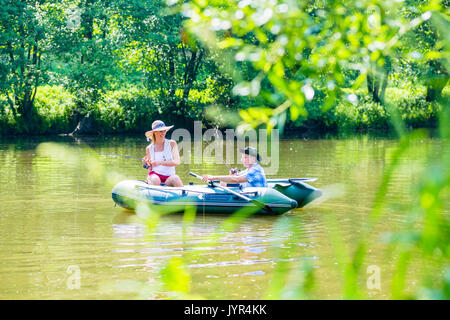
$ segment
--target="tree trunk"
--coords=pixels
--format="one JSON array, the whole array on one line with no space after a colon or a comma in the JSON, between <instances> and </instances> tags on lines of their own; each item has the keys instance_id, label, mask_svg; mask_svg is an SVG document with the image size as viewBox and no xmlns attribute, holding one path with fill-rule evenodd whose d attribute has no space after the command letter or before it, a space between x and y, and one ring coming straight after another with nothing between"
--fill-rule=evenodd
<instances>
[{"instance_id":1,"label":"tree trunk","mask_svg":"<svg viewBox=\"0 0 450 320\"><path fill-rule=\"evenodd\" d=\"M36 126L34 122L34 116L35 112L31 93L29 88L25 88L24 92L22 97L16 97L16 101L17 111L16 115L21 118L16 119L22 122L23 128L27 133L33 132Z\"/></svg>"},{"instance_id":2,"label":"tree trunk","mask_svg":"<svg viewBox=\"0 0 450 320\"><path fill-rule=\"evenodd\" d=\"M426 82L427 89L426 98L426 102L432 102L438 100L442 97L442 92L448 81L449 76L447 71L441 63L437 60L432 60L428 62L430 67L433 71L433 76L429 77Z\"/></svg>"},{"instance_id":3,"label":"tree trunk","mask_svg":"<svg viewBox=\"0 0 450 320\"><path fill-rule=\"evenodd\" d=\"M188 100L190 91L196 79L197 74L199 66L201 62L203 55L203 51L200 50L200 52L198 55L198 51L193 51L185 72L185 82L182 99L181 99L179 107L180 110L184 110L186 103Z\"/></svg>"},{"instance_id":4,"label":"tree trunk","mask_svg":"<svg viewBox=\"0 0 450 320\"><path fill-rule=\"evenodd\" d=\"M376 75L372 76L373 75L369 73L367 76L367 81L368 91L371 96L372 96L372 100L379 103L380 101L378 94L379 88L376 77Z\"/></svg>"},{"instance_id":5,"label":"tree trunk","mask_svg":"<svg viewBox=\"0 0 450 320\"><path fill-rule=\"evenodd\" d=\"M79 3L79 9L82 10L81 17L80 26L82 34L82 42L81 46L86 50L82 50L82 54L80 56L80 65L88 64L92 60L89 43L94 37L94 18L93 7L95 0L84 0ZM78 122L76 128L68 135L82 135L95 133L93 126L93 119L90 115L85 101L82 99L77 101L76 106L71 115ZM97 90L92 90L94 91L87 94L93 102L96 98ZM80 91L84 89L77 89ZM80 96L84 96L81 93Z\"/></svg>"},{"instance_id":6,"label":"tree trunk","mask_svg":"<svg viewBox=\"0 0 450 320\"><path fill-rule=\"evenodd\" d=\"M95 133L96 133L96 131L94 127L94 124L93 117L92 117L88 115L82 117L82 118L78 123L75 129L68 135L89 135Z\"/></svg>"},{"instance_id":7,"label":"tree trunk","mask_svg":"<svg viewBox=\"0 0 450 320\"><path fill-rule=\"evenodd\" d=\"M381 104L385 105L384 104L385 98L385 94L388 84L388 80L389 74L391 70L391 65L389 57L386 57L386 61L383 69L384 69L383 77L380 89L378 96L380 100Z\"/></svg>"},{"instance_id":8,"label":"tree trunk","mask_svg":"<svg viewBox=\"0 0 450 320\"><path fill-rule=\"evenodd\" d=\"M442 92L445 86L448 81L448 78L442 78L432 84L427 86L426 100L427 102L431 102L436 101L442 98Z\"/></svg>"},{"instance_id":9,"label":"tree trunk","mask_svg":"<svg viewBox=\"0 0 450 320\"><path fill-rule=\"evenodd\" d=\"M375 67L375 70L369 70L367 77L367 86L369 94L372 96L373 101L379 103L383 105L384 101L385 92L388 85L388 79L391 68L391 65L389 57L385 57L385 62L382 68Z\"/></svg>"},{"instance_id":10,"label":"tree trunk","mask_svg":"<svg viewBox=\"0 0 450 320\"><path fill-rule=\"evenodd\" d=\"M176 103L175 89L173 81L169 81L171 82L168 82L168 86L169 90L168 91L168 96L170 103L174 109L175 107L176 109L177 101ZM172 51L169 51L169 59L168 63L169 67L169 75L170 79L175 79L176 75L175 74L175 66L174 55Z\"/></svg>"}]
</instances>

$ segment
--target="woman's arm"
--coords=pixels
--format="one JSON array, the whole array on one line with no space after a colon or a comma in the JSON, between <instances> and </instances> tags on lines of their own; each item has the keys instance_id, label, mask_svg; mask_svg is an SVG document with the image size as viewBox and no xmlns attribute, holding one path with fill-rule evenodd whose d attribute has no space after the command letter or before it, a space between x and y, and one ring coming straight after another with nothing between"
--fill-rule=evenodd
<instances>
[{"instance_id":1,"label":"woman's arm","mask_svg":"<svg viewBox=\"0 0 450 320\"><path fill-rule=\"evenodd\" d=\"M147 170L148 169L150 172L152 169L152 165L151 156L148 148L146 148L146 155L142 160L142 162L148 166Z\"/></svg>"}]
</instances>

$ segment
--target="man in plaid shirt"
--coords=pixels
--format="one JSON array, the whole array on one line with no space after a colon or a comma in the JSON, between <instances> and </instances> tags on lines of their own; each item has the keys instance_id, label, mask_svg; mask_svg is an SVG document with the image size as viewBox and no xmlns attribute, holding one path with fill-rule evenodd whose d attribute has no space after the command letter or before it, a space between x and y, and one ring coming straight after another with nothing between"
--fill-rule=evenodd
<instances>
[{"instance_id":1,"label":"man in plaid shirt","mask_svg":"<svg viewBox=\"0 0 450 320\"><path fill-rule=\"evenodd\" d=\"M203 175L202 177L203 181L218 180L224 183L243 183L243 187L267 187L267 182L264 171L258 162L262 160L256 149L251 147L247 147L244 149L238 149L242 154L241 160L243 164L247 169L239 173L230 172L230 175L224 176Z\"/></svg>"}]
</instances>

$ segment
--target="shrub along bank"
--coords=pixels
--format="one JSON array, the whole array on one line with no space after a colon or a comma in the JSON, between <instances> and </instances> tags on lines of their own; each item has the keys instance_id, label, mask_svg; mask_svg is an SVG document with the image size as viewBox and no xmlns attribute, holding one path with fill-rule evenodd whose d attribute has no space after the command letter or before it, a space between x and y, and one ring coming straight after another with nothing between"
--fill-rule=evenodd
<instances>
[{"instance_id":1,"label":"shrub along bank","mask_svg":"<svg viewBox=\"0 0 450 320\"><path fill-rule=\"evenodd\" d=\"M130 88L106 92L101 97L94 105L90 105L85 112L91 120L93 134L126 133L137 133L147 130L153 120L158 118L171 120L175 118L184 120L184 126L195 120L201 120L205 122L203 109L215 101L208 91L192 91L187 105L188 109L176 114L159 103L157 92L150 92L134 87ZM321 108L326 98L321 92L317 92L316 97L310 102L305 105L308 112L308 118L299 117L296 121L288 120L285 127L285 134L304 133L329 133L344 131L360 131L383 130L387 131L391 128L390 121L389 109L379 103L374 102L364 90L354 92L346 91L344 97L324 113ZM32 116L37 125L34 134L39 135L60 134L71 133L77 125L76 102L75 97L59 86L44 86L39 88L35 101L36 113ZM386 92L386 101L397 108L406 125L410 127L435 127L440 106L437 102L427 102L425 89L408 89L388 88ZM8 107L6 97L0 95L0 135L21 135L24 131L21 125L15 121L12 111ZM447 87L443 93L444 100L448 100L450 91Z\"/></svg>"},{"instance_id":2,"label":"shrub along bank","mask_svg":"<svg viewBox=\"0 0 450 320\"><path fill-rule=\"evenodd\" d=\"M317 98L305 105L308 114L307 118L303 118L299 117L295 122L288 122L285 129L287 133L292 132L342 132L355 131L359 132L374 131L384 131L389 132L392 128L390 117L391 109L383 105L372 100L367 91L361 90L354 92L344 89L344 98L340 100L331 108L323 113L321 107L327 98L319 92ZM392 88L386 89L386 97L385 101L397 109L406 126L410 128L429 127L433 128L437 126L438 113L442 105L437 102L426 102L426 88L415 89L415 90ZM443 94L443 99L447 100L450 95L450 91L447 87Z\"/></svg>"}]
</instances>

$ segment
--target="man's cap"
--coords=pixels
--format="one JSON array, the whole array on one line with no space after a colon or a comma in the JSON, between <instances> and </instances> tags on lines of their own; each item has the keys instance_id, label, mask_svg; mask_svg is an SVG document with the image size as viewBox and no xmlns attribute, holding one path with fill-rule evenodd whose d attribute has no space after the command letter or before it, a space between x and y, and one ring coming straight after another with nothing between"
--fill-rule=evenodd
<instances>
[{"instance_id":1,"label":"man's cap","mask_svg":"<svg viewBox=\"0 0 450 320\"><path fill-rule=\"evenodd\" d=\"M239 149L239 152L242 153L254 156L255 158L256 156L257 161L261 161L261 158L256 148L251 147L247 147L244 149Z\"/></svg>"}]
</instances>

